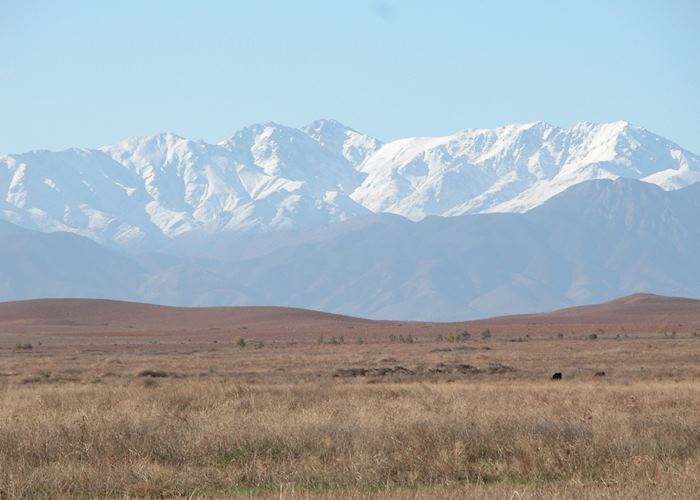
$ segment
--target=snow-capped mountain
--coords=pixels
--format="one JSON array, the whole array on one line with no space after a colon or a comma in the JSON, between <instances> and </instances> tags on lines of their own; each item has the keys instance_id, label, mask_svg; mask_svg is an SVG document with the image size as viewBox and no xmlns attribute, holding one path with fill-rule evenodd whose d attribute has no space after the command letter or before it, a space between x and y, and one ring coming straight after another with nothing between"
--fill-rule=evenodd
<instances>
[{"instance_id":1,"label":"snow-capped mountain","mask_svg":"<svg viewBox=\"0 0 700 500\"><path fill-rule=\"evenodd\" d=\"M670 191L700 181L700 157L659 136L623 121L605 124L580 123L567 130L542 122L506 126L495 129L470 129L445 137L402 139L385 144L332 120L320 120L300 129L270 123L250 126L217 145L190 140L169 133L131 139L98 149L72 149L61 152L37 151L0 157L0 218L39 231L70 231L100 242L128 248L155 249L172 239L186 234L263 231L324 225L375 212L391 212L417 220L429 215L455 215L485 212L523 212L537 206L571 186L590 179L623 177L644 180Z\"/></svg>"},{"instance_id":2,"label":"snow-capped mountain","mask_svg":"<svg viewBox=\"0 0 700 500\"><path fill-rule=\"evenodd\" d=\"M271 123L249 127L216 145L186 139L170 133L131 139L95 150L74 148L63 152L38 151L0 157L0 190L3 200L0 209L1 217L22 226L45 231L70 231L107 243L128 247L154 248L167 239L197 231L212 233L223 231L270 230L332 223L370 212L348 196L365 176L352 164L378 142L348 129L344 142L339 124L334 125L328 146L322 145L323 133L314 138L300 130ZM317 128L324 132L323 122L316 122Z\"/></svg>"},{"instance_id":3,"label":"snow-capped mountain","mask_svg":"<svg viewBox=\"0 0 700 500\"><path fill-rule=\"evenodd\" d=\"M654 183L665 189L675 189L700 181L700 157L659 136L625 122L621 121L604 124L580 123L567 130L541 122L505 126L495 129L469 129L447 137L414 138L399 140L386 144L364 162L360 170L368 175L363 183L352 195L353 199L375 212L392 212L417 220L429 215L456 215L486 212L523 212L535 207L569 187L586 180L599 179L631 178Z\"/></svg>"},{"instance_id":4,"label":"snow-capped mountain","mask_svg":"<svg viewBox=\"0 0 700 500\"><path fill-rule=\"evenodd\" d=\"M527 213L481 214L447 217L429 217L417 223L392 214L374 214L327 226L261 234L246 233L233 238L208 237L199 257L158 254L126 254L70 233L46 234L0 222L0 300L72 296L114 298L184 306L247 305L279 305L301 307L379 319L454 320L546 310L598 302L633 293L644 292L700 298L700 224L700 183L670 192L637 180L591 180L575 185Z\"/></svg>"},{"instance_id":5,"label":"snow-capped mountain","mask_svg":"<svg viewBox=\"0 0 700 500\"><path fill-rule=\"evenodd\" d=\"M337 154L341 155L349 164L356 168L360 166L368 157L381 147L382 143L376 139L362 134L346 126L335 120L327 119L320 119L301 129L322 146Z\"/></svg>"}]
</instances>

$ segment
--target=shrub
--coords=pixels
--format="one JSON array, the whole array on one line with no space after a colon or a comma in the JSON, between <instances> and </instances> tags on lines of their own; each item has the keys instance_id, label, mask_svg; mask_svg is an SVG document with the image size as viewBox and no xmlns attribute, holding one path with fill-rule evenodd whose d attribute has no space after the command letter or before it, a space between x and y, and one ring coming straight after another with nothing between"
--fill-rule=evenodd
<instances>
[{"instance_id":1,"label":"shrub","mask_svg":"<svg viewBox=\"0 0 700 500\"><path fill-rule=\"evenodd\" d=\"M481 332L481 338L484 340L489 340L491 337L492 336L490 331L488 328Z\"/></svg>"},{"instance_id":2,"label":"shrub","mask_svg":"<svg viewBox=\"0 0 700 500\"><path fill-rule=\"evenodd\" d=\"M147 369L140 372L137 374L141 377L163 378L168 377L168 373L164 371Z\"/></svg>"}]
</instances>

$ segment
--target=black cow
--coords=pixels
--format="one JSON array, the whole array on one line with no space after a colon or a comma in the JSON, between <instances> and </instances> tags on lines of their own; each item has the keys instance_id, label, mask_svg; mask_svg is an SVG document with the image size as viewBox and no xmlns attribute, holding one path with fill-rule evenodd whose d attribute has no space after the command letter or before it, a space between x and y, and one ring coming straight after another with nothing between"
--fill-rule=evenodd
<instances>
[{"instance_id":1,"label":"black cow","mask_svg":"<svg viewBox=\"0 0 700 500\"><path fill-rule=\"evenodd\" d=\"M557 372L552 375L552 380L562 380L562 374L561 372Z\"/></svg>"},{"instance_id":2,"label":"black cow","mask_svg":"<svg viewBox=\"0 0 700 500\"><path fill-rule=\"evenodd\" d=\"M604 377L606 376L606 372L604 371L599 371L594 374L595 377Z\"/></svg>"}]
</instances>

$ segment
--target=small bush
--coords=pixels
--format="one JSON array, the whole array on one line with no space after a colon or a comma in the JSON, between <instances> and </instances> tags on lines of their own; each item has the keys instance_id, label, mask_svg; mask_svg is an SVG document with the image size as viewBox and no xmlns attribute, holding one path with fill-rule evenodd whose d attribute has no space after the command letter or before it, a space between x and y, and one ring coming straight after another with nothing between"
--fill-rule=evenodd
<instances>
[{"instance_id":1,"label":"small bush","mask_svg":"<svg viewBox=\"0 0 700 500\"><path fill-rule=\"evenodd\" d=\"M141 377L162 378L168 377L169 376L167 372L158 370L152 370L148 369L140 372L137 374Z\"/></svg>"},{"instance_id":2,"label":"small bush","mask_svg":"<svg viewBox=\"0 0 700 500\"><path fill-rule=\"evenodd\" d=\"M489 329L488 328L481 332L481 337L483 340L487 340L491 339L492 335Z\"/></svg>"}]
</instances>

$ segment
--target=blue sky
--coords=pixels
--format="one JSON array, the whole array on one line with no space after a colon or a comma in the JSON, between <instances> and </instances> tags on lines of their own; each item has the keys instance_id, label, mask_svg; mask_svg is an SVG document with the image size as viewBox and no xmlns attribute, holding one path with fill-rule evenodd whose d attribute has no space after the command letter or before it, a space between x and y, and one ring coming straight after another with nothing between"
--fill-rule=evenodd
<instances>
[{"instance_id":1,"label":"blue sky","mask_svg":"<svg viewBox=\"0 0 700 500\"><path fill-rule=\"evenodd\" d=\"M503 1L324 0L266 1L18 1L0 0L0 154L38 148L61 149L72 146L95 147L131 136L168 131L216 143L251 123L274 121L298 127L319 117L331 117L386 141L404 136L448 134L468 127L492 127L508 123L541 120L566 127L578 121L628 120L663 135L700 154L700 2L675 0Z\"/></svg>"}]
</instances>

